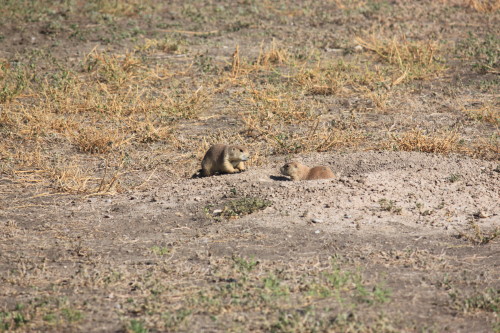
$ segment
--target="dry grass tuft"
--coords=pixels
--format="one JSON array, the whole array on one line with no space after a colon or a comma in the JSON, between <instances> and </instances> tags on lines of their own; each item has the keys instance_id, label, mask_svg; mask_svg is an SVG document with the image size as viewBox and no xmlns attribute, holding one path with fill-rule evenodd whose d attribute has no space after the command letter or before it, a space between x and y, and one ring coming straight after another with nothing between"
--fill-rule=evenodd
<instances>
[{"instance_id":1,"label":"dry grass tuft","mask_svg":"<svg viewBox=\"0 0 500 333\"><path fill-rule=\"evenodd\" d=\"M395 38L388 40L380 39L374 35L364 39L357 36L356 41L365 48L377 54L380 59L388 64L396 66L400 72L400 76L394 80L394 85L406 81L413 79L422 79L429 78L443 71L446 68L438 60L437 56L439 52L439 47L436 41L408 41L404 35L399 39Z\"/></svg>"},{"instance_id":2,"label":"dry grass tuft","mask_svg":"<svg viewBox=\"0 0 500 333\"><path fill-rule=\"evenodd\" d=\"M484 232L476 222L472 218L469 222L471 232L467 233L460 231L458 231L460 237L465 239L469 241L475 245L483 245L487 244L491 242L500 236L500 228L497 227L489 232Z\"/></svg>"},{"instance_id":3,"label":"dry grass tuft","mask_svg":"<svg viewBox=\"0 0 500 333\"><path fill-rule=\"evenodd\" d=\"M488 104L476 109L463 109L463 112L471 119L488 123L495 125L500 125L500 108L495 105Z\"/></svg>"},{"instance_id":4,"label":"dry grass tuft","mask_svg":"<svg viewBox=\"0 0 500 333\"><path fill-rule=\"evenodd\" d=\"M484 13L490 13L498 11L500 8L500 0L468 0L468 6L473 9L479 12Z\"/></svg>"},{"instance_id":5,"label":"dry grass tuft","mask_svg":"<svg viewBox=\"0 0 500 333\"><path fill-rule=\"evenodd\" d=\"M13 68L9 62L4 59L0 59L0 103L4 103L9 102L13 100L17 97L24 91L28 84L29 77L27 70L22 66L18 66L17 68Z\"/></svg>"},{"instance_id":6,"label":"dry grass tuft","mask_svg":"<svg viewBox=\"0 0 500 333\"><path fill-rule=\"evenodd\" d=\"M174 125L168 125L158 124L154 121L150 119L142 119L138 120L132 119L127 124L128 128L133 132L134 138L137 142L144 143L165 142L169 141L174 140L174 132L175 130Z\"/></svg>"},{"instance_id":7,"label":"dry grass tuft","mask_svg":"<svg viewBox=\"0 0 500 333\"><path fill-rule=\"evenodd\" d=\"M87 6L104 14L108 14L120 16L131 17L135 16L141 12L147 12L147 9L150 9L150 1L136 0L117 1L107 0L102 0L100 1L90 2Z\"/></svg>"},{"instance_id":8,"label":"dry grass tuft","mask_svg":"<svg viewBox=\"0 0 500 333\"><path fill-rule=\"evenodd\" d=\"M186 51L184 45L185 43L181 40L169 37L166 37L160 40L156 39L145 39L144 43L136 46L136 50L141 52L145 52L148 54L154 54L158 52L158 51L163 53L170 54L181 54Z\"/></svg>"},{"instance_id":9,"label":"dry grass tuft","mask_svg":"<svg viewBox=\"0 0 500 333\"><path fill-rule=\"evenodd\" d=\"M295 123L314 119L315 115L314 114L313 106L302 101L291 93L281 91L273 86L269 86L268 89L263 89L259 90L255 89L251 89L251 97L249 101L251 102L251 111L254 116L258 117L261 122L273 122L273 121L289 123Z\"/></svg>"},{"instance_id":10,"label":"dry grass tuft","mask_svg":"<svg viewBox=\"0 0 500 333\"><path fill-rule=\"evenodd\" d=\"M361 8L366 5L366 1L364 0L333 0L337 7L344 10L352 10Z\"/></svg>"},{"instance_id":11,"label":"dry grass tuft","mask_svg":"<svg viewBox=\"0 0 500 333\"><path fill-rule=\"evenodd\" d=\"M394 150L409 151L414 151L430 153L434 153L447 154L458 151L459 135L455 132L445 132L435 135L426 135L423 130L418 128L411 131L398 135L392 135L391 140L391 144Z\"/></svg>"},{"instance_id":12,"label":"dry grass tuft","mask_svg":"<svg viewBox=\"0 0 500 333\"><path fill-rule=\"evenodd\" d=\"M394 80L393 75L387 68L378 67L370 69L360 63L359 60L346 62L342 60L336 61L320 61L313 66L303 66L293 77L295 83L304 89L306 95L337 96L360 96L371 101L376 109L382 110L386 108L388 99L390 95L389 87Z\"/></svg>"},{"instance_id":13,"label":"dry grass tuft","mask_svg":"<svg viewBox=\"0 0 500 333\"><path fill-rule=\"evenodd\" d=\"M123 138L123 136L118 130L112 129L102 129L90 127L85 127L78 131L78 133L75 137L74 142L77 148L81 152L96 154L104 154L109 152L113 149L120 145L124 144L126 142Z\"/></svg>"},{"instance_id":14,"label":"dry grass tuft","mask_svg":"<svg viewBox=\"0 0 500 333\"><path fill-rule=\"evenodd\" d=\"M237 77L240 71L240 62L239 49L239 45L237 45L234 52L232 56L231 73L231 74L233 77Z\"/></svg>"},{"instance_id":15,"label":"dry grass tuft","mask_svg":"<svg viewBox=\"0 0 500 333\"><path fill-rule=\"evenodd\" d=\"M178 118L191 119L199 117L199 115L210 107L211 100L213 96L212 92L208 91L202 87L199 87L195 92L182 92L173 94L165 99L165 105L162 106L171 117Z\"/></svg>"},{"instance_id":16,"label":"dry grass tuft","mask_svg":"<svg viewBox=\"0 0 500 333\"><path fill-rule=\"evenodd\" d=\"M479 138L473 141L470 148L464 152L472 156L476 158L481 158L491 160L500 160L500 133L488 138Z\"/></svg>"},{"instance_id":17,"label":"dry grass tuft","mask_svg":"<svg viewBox=\"0 0 500 333\"><path fill-rule=\"evenodd\" d=\"M265 50L262 43L261 46L260 52L256 63L262 66L278 65L290 63L290 56L287 50L278 46L275 40L273 40L268 50Z\"/></svg>"},{"instance_id":18,"label":"dry grass tuft","mask_svg":"<svg viewBox=\"0 0 500 333\"><path fill-rule=\"evenodd\" d=\"M313 68L305 68L295 75L295 81L306 89L307 93L313 95L322 95L326 96L330 95L341 94L347 90L345 86L349 84L349 80L352 80L353 75L349 77L346 75L348 71L345 64L338 62L340 63L323 66L320 64Z\"/></svg>"},{"instance_id":19,"label":"dry grass tuft","mask_svg":"<svg viewBox=\"0 0 500 333\"><path fill-rule=\"evenodd\" d=\"M119 87L132 80L138 75L138 70L143 68L142 61L135 57L132 53L128 53L122 56L120 55L110 55L99 52L95 49L89 53L84 61L85 70L94 73L99 82L107 83L111 83L115 86Z\"/></svg>"}]
</instances>

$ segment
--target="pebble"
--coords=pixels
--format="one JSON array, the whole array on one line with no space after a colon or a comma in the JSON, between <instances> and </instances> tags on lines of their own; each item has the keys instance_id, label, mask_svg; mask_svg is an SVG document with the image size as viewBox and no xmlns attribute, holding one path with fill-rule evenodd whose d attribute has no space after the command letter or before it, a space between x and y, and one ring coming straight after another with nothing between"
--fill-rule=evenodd
<instances>
[{"instance_id":1,"label":"pebble","mask_svg":"<svg viewBox=\"0 0 500 333\"><path fill-rule=\"evenodd\" d=\"M217 209L213 211L213 213L214 215L218 215L222 213L224 211L221 209Z\"/></svg>"},{"instance_id":2,"label":"pebble","mask_svg":"<svg viewBox=\"0 0 500 333\"><path fill-rule=\"evenodd\" d=\"M322 231L318 230L317 230L313 233L318 234Z\"/></svg>"},{"instance_id":3,"label":"pebble","mask_svg":"<svg viewBox=\"0 0 500 333\"><path fill-rule=\"evenodd\" d=\"M488 213L484 211L480 211L475 215L479 218L486 218L490 217L490 213L489 215Z\"/></svg>"},{"instance_id":4,"label":"pebble","mask_svg":"<svg viewBox=\"0 0 500 333\"><path fill-rule=\"evenodd\" d=\"M317 218L313 218L311 221L314 223L323 223L323 220Z\"/></svg>"}]
</instances>

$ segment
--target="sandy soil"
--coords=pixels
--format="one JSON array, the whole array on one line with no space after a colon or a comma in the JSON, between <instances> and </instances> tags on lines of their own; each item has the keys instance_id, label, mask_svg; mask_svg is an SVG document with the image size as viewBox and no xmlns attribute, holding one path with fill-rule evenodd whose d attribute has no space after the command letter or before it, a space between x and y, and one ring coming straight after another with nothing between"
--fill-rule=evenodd
<instances>
[{"instance_id":1,"label":"sandy soil","mask_svg":"<svg viewBox=\"0 0 500 333\"><path fill-rule=\"evenodd\" d=\"M108 197L39 196L27 207L2 212L1 269L5 272L22 265L26 279L48 277L57 287L71 282L83 267L108 263L130 270L139 265L157 265L163 261L147 250L156 243L171 249L168 262L173 265L184 265L187 261L208 268L213 258L237 256L251 257L263 262L282 262L297 265L312 259L320 262L332 256L340 257L347 265L361 267L370 276L383 277L395 300L386 306L385 313L406 323L417 323L423 319L434 328L456 332L488 332L493 313L467 317L459 316L450 306L448 290L441 282L446 277L452 280L453 287L466 292L500 287L500 246L495 241L478 246L470 241L478 239L471 226L475 223L485 235L500 223L500 176L497 163L470 159L456 156L446 157L417 153L387 152L362 152L349 154L311 154L301 157L301 161L309 165L328 165L338 175L337 179L293 182L279 175L278 167L284 162L278 159L273 165L252 168L239 174L159 182L143 191ZM216 218L217 210L231 199L257 196L273 203L263 210L237 219ZM17 294L16 303L29 296L7 285L3 290L2 303L15 301L8 295ZM91 330L116 329L116 314L107 319L98 317L102 322ZM3 276L4 281L12 278L13 272ZM14 206L17 198L9 198ZM83 294L91 292L82 287ZM98 288L98 294L107 290Z\"/></svg>"}]
</instances>

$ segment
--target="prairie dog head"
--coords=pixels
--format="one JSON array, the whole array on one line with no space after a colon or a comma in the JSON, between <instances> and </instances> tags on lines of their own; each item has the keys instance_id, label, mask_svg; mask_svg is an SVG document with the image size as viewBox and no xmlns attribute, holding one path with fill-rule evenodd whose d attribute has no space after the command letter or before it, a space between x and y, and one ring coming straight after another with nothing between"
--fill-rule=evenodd
<instances>
[{"instance_id":1,"label":"prairie dog head","mask_svg":"<svg viewBox=\"0 0 500 333\"><path fill-rule=\"evenodd\" d=\"M249 153L248 149L242 146L229 146L228 149L227 153L228 155L228 159L231 161L247 161L249 158Z\"/></svg>"},{"instance_id":2,"label":"prairie dog head","mask_svg":"<svg viewBox=\"0 0 500 333\"><path fill-rule=\"evenodd\" d=\"M307 167L297 162L289 162L280 168L281 173L286 176L290 176L293 179L300 179L303 175L304 172L307 173Z\"/></svg>"}]
</instances>

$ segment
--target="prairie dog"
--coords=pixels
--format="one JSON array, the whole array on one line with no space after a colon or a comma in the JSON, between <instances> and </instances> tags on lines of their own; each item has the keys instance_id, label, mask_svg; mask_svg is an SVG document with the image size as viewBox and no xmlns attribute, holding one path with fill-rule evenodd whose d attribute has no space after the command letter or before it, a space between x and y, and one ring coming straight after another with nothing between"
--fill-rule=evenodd
<instances>
[{"instance_id":1,"label":"prairie dog","mask_svg":"<svg viewBox=\"0 0 500 333\"><path fill-rule=\"evenodd\" d=\"M331 170L327 167L323 166L318 166L310 168L300 163L296 162L285 163L285 165L279 169L283 175L290 176L292 180L310 180L323 179L334 178L335 176Z\"/></svg>"},{"instance_id":2,"label":"prairie dog","mask_svg":"<svg viewBox=\"0 0 500 333\"><path fill-rule=\"evenodd\" d=\"M249 156L249 152L248 149L242 146L233 145L215 144L208 149L201 163L202 168L201 173L201 177L210 176L219 173L234 173L245 170L245 166L243 162L248 160Z\"/></svg>"}]
</instances>

